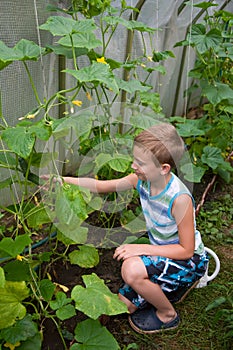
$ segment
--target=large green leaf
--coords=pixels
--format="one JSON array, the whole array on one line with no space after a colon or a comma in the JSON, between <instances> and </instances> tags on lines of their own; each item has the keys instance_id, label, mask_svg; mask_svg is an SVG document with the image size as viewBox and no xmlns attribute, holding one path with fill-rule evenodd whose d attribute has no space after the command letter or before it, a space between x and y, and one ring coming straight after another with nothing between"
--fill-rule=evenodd
<instances>
[{"instance_id":1,"label":"large green leaf","mask_svg":"<svg viewBox=\"0 0 233 350\"><path fill-rule=\"evenodd\" d=\"M105 285L103 280L99 278L96 274L92 273L91 275L83 275L82 277L85 284L87 288L85 288L80 285L75 286L72 291L71 294L72 299L74 299L76 308L84 313L93 319L97 319L100 315L104 314L109 315L114 315L127 312L127 306L121 302L116 294L111 293L108 287Z\"/></svg>"},{"instance_id":2,"label":"large green leaf","mask_svg":"<svg viewBox=\"0 0 233 350\"><path fill-rule=\"evenodd\" d=\"M84 245L79 247L79 250L75 250L70 253L69 256L69 257L71 264L76 264L84 268L91 268L99 264L99 257L98 250L95 248L91 246Z\"/></svg>"},{"instance_id":3,"label":"large green leaf","mask_svg":"<svg viewBox=\"0 0 233 350\"><path fill-rule=\"evenodd\" d=\"M2 41L0 41L0 70L1 70L10 64L15 60L17 60L16 54L15 53L13 49L6 46L4 42Z\"/></svg>"},{"instance_id":4,"label":"large green leaf","mask_svg":"<svg viewBox=\"0 0 233 350\"><path fill-rule=\"evenodd\" d=\"M0 329L8 327L14 324L17 319L22 319L26 314L26 308L20 302L25 299L29 296L29 290L26 286L24 281L20 282L16 282L6 281L4 288L0 288L0 308L1 312L0 323Z\"/></svg>"},{"instance_id":5,"label":"large green leaf","mask_svg":"<svg viewBox=\"0 0 233 350\"><path fill-rule=\"evenodd\" d=\"M130 93L133 93L137 91L144 92L145 92L151 89L151 87L150 86L146 86L142 85L140 81L136 80L133 80L125 81L119 78L116 78L116 83L117 81L118 88L126 91Z\"/></svg>"},{"instance_id":6,"label":"large green leaf","mask_svg":"<svg viewBox=\"0 0 233 350\"><path fill-rule=\"evenodd\" d=\"M50 301L50 303L49 303L51 308L53 309L51 310L56 310L66 305L71 302L72 299L71 298L67 298L65 293L60 291L58 292L57 292L55 296L55 300Z\"/></svg>"},{"instance_id":7,"label":"large green leaf","mask_svg":"<svg viewBox=\"0 0 233 350\"><path fill-rule=\"evenodd\" d=\"M206 171L206 168L204 167L195 166L195 165L189 162L190 163L182 165L180 169L181 171L184 175L184 177L187 181L196 183L200 183L202 178Z\"/></svg>"},{"instance_id":8,"label":"large green leaf","mask_svg":"<svg viewBox=\"0 0 233 350\"><path fill-rule=\"evenodd\" d=\"M95 170L96 175L100 169L105 165L107 165L110 160L112 160L112 156L110 154L106 153L101 153L97 155L95 159L95 165L96 163Z\"/></svg>"},{"instance_id":9,"label":"large green leaf","mask_svg":"<svg viewBox=\"0 0 233 350\"><path fill-rule=\"evenodd\" d=\"M92 33L76 33L72 35L72 42L70 36L66 36L62 38L58 41L59 44L64 46L66 47L85 48L89 50L90 50L102 45L100 44L102 44L100 40L96 38L96 36Z\"/></svg>"},{"instance_id":10,"label":"large green leaf","mask_svg":"<svg viewBox=\"0 0 233 350\"><path fill-rule=\"evenodd\" d=\"M145 232L146 230L146 226L144 217L141 213L140 216L136 216L131 210L127 210L127 211L123 216L121 219L121 222L122 226L130 232L134 234L138 233L139 232ZM135 241L135 236L134 239Z\"/></svg>"},{"instance_id":11,"label":"large green leaf","mask_svg":"<svg viewBox=\"0 0 233 350\"><path fill-rule=\"evenodd\" d=\"M117 342L111 333L97 321L88 319L79 323L78 324L75 329L75 338L78 343L71 346L70 350L121 350Z\"/></svg>"},{"instance_id":12,"label":"large green leaf","mask_svg":"<svg viewBox=\"0 0 233 350\"><path fill-rule=\"evenodd\" d=\"M43 279L38 282L38 287L40 291L40 293L44 300L49 301L52 299L55 289L56 288L52 281L48 279Z\"/></svg>"},{"instance_id":13,"label":"large green leaf","mask_svg":"<svg viewBox=\"0 0 233 350\"><path fill-rule=\"evenodd\" d=\"M61 36L66 35L72 33L74 27L76 23L76 21L70 18L61 16L52 16L47 19L46 23L45 23L40 26L40 29L50 31L51 34L55 36Z\"/></svg>"},{"instance_id":14,"label":"large green leaf","mask_svg":"<svg viewBox=\"0 0 233 350\"><path fill-rule=\"evenodd\" d=\"M141 32L147 32L152 33L156 31L158 29L156 28L148 27L145 23L135 20L126 21L128 22L128 29L135 30L137 30Z\"/></svg>"},{"instance_id":15,"label":"large green leaf","mask_svg":"<svg viewBox=\"0 0 233 350\"><path fill-rule=\"evenodd\" d=\"M103 166L108 165L114 170L118 171L119 172L124 172L127 170L132 159L130 156L123 154L116 153L112 155L111 155L107 153L101 153L97 155L95 159L96 166L94 171L95 171L96 174Z\"/></svg>"},{"instance_id":16,"label":"large green leaf","mask_svg":"<svg viewBox=\"0 0 233 350\"><path fill-rule=\"evenodd\" d=\"M204 175L206 171L206 168L193 165L194 164L189 164L182 166L181 170L184 174L184 177L187 181L195 183L200 183L202 178Z\"/></svg>"},{"instance_id":17,"label":"large green leaf","mask_svg":"<svg viewBox=\"0 0 233 350\"><path fill-rule=\"evenodd\" d=\"M96 27L96 26L93 19L85 19L77 21L67 17L57 16L52 16L47 19L46 23L41 25L40 28L41 29L50 31L54 36L62 36L73 33L74 32L81 32L85 33L93 31Z\"/></svg>"},{"instance_id":18,"label":"large green leaf","mask_svg":"<svg viewBox=\"0 0 233 350\"><path fill-rule=\"evenodd\" d=\"M17 163L16 164L16 159L14 157L13 158L9 152L0 152L0 165L11 166L16 167Z\"/></svg>"},{"instance_id":19,"label":"large green leaf","mask_svg":"<svg viewBox=\"0 0 233 350\"><path fill-rule=\"evenodd\" d=\"M118 153L114 153L116 154L113 154L113 159L109 161L109 166L114 170L124 173L128 168L130 163L131 163L132 159L130 156L124 155Z\"/></svg>"},{"instance_id":20,"label":"large green leaf","mask_svg":"<svg viewBox=\"0 0 233 350\"><path fill-rule=\"evenodd\" d=\"M116 93L120 92L119 91L118 87L113 74L110 69L108 64L99 63L97 62L93 62L91 66L85 67L77 71L68 69L64 71L72 75L80 82L97 82L105 84L108 88L113 90Z\"/></svg>"},{"instance_id":21,"label":"large green leaf","mask_svg":"<svg viewBox=\"0 0 233 350\"><path fill-rule=\"evenodd\" d=\"M24 234L16 237L14 241L11 237L4 237L0 242L0 250L4 251L5 252L10 256L15 258L16 256L21 254L25 248L26 247L32 242L31 238L26 234Z\"/></svg>"},{"instance_id":22,"label":"large green leaf","mask_svg":"<svg viewBox=\"0 0 233 350\"><path fill-rule=\"evenodd\" d=\"M35 135L38 139L45 141L49 140L49 139L51 135L52 131L51 127L45 124L42 120L35 124L32 124L29 129L30 133Z\"/></svg>"},{"instance_id":23,"label":"large green leaf","mask_svg":"<svg viewBox=\"0 0 233 350\"><path fill-rule=\"evenodd\" d=\"M153 53L152 60L155 62L160 62L160 61L168 59L169 57L174 58L175 58L175 56L173 52L168 50L159 52L154 51Z\"/></svg>"},{"instance_id":24,"label":"large green leaf","mask_svg":"<svg viewBox=\"0 0 233 350\"><path fill-rule=\"evenodd\" d=\"M91 32L97 28L95 23L94 19L90 18L92 19L84 19L76 21L76 22L73 28L73 32L79 32L86 33Z\"/></svg>"},{"instance_id":25,"label":"large green leaf","mask_svg":"<svg viewBox=\"0 0 233 350\"><path fill-rule=\"evenodd\" d=\"M13 127L7 129L2 132L2 139L5 141L9 148L11 150L16 154L25 159L28 158L33 148L35 140L35 135L31 134L28 129L27 127Z\"/></svg>"},{"instance_id":26,"label":"large green leaf","mask_svg":"<svg viewBox=\"0 0 233 350\"><path fill-rule=\"evenodd\" d=\"M229 85L217 82L213 85L211 85L207 82L205 81L201 81L200 83L202 90L202 95L207 97L210 103L211 103L214 105L216 105L225 99L233 99L233 89L231 89Z\"/></svg>"},{"instance_id":27,"label":"large green leaf","mask_svg":"<svg viewBox=\"0 0 233 350\"><path fill-rule=\"evenodd\" d=\"M191 30L191 34L188 40L190 40L192 44L194 44L197 50L202 54L209 50L210 49L214 49L222 42L222 38L221 33L220 31L216 29L212 29L208 32L206 32L206 27L202 24L196 24L194 25L193 25Z\"/></svg>"},{"instance_id":28,"label":"large green leaf","mask_svg":"<svg viewBox=\"0 0 233 350\"><path fill-rule=\"evenodd\" d=\"M76 315L75 307L73 305L69 304L67 305L65 305L57 310L56 312L56 316L61 320L62 320L62 321L70 318Z\"/></svg>"},{"instance_id":29,"label":"large green leaf","mask_svg":"<svg viewBox=\"0 0 233 350\"><path fill-rule=\"evenodd\" d=\"M75 132L78 138L83 137L84 137L91 132L93 126L93 122L96 118L96 116L90 111L81 111L78 115L69 117L64 120L64 122L59 125L58 126L54 131L53 135L57 137L61 135L61 136L65 134L65 136L72 127Z\"/></svg>"},{"instance_id":30,"label":"large green leaf","mask_svg":"<svg viewBox=\"0 0 233 350\"><path fill-rule=\"evenodd\" d=\"M204 119L197 119L191 120L193 119L187 119L182 123L178 123L177 126L177 130L180 136L183 137L198 136L205 135L205 133L212 127L206 123L206 118L202 118Z\"/></svg>"},{"instance_id":31,"label":"large green leaf","mask_svg":"<svg viewBox=\"0 0 233 350\"><path fill-rule=\"evenodd\" d=\"M217 170L218 175L224 180L227 184L231 182L232 176L231 172L226 170L221 167L218 167ZM233 167L232 170L233 172Z\"/></svg>"},{"instance_id":32,"label":"large green leaf","mask_svg":"<svg viewBox=\"0 0 233 350\"><path fill-rule=\"evenodd\" d=\"M133 114L130 118L130 124L136 128L147 129L152 126L159 122L159 116L161 119L161 115L158 114L153 116L149 115L148 115L145 113L136 113L138 114Z\"/></svg>"},{"instance_id":33,"label":"large green leaf","mask_svg":"<svg viewBox=\"0 0 233 350\"><path fill-rule=\"evenodd\" d=\"M162 109L160 105L160 96L158 93L152 92L140 92L140 96L141 100L143 106L149 106L157 113L159 113Z\"/></svg>"},{"instance_id":34,"label":"large green leaf","mask_svg":"<svg viewBox=\"0 0 233 350\"><path fill-rule=\"evenodd\" d=\"M54 218L54 214L48 210L42 205L41 204L32 209L30 212L31 213L27 213L28 217L27 218L27 223L29 227L33 228L37 228L41 225L48 223L50 223Z\"/></svg>"},{"instance_id":35,"label":"large green leaf","mask_svg":"<svg viewBox=\"0 0 233 350\"><path fill-rule=\"evenodd\" d=\"M215 169L224 162L224 160L221 153L221 149L220 149L216 147L209 146L205 146L203 149L203 153L201 157L202 162L208 165L210 168Z\"/></svg>"},{"instance_id":36,"label":"large green leaf","mask_svg":"<svg viewBox=\"0 0 233 350\"><path fill-rule=\"evenodd\" d=\"M21 344L18 348L17 346L17 350L26 350L37 349L41 349L42 345L42 336L41 332L37 332L34 337L29 338L23 342Z\"/></svg>"},{"instance_id":37,"label":"large green leaf","mask_svg":"<svg viewBox=\"0 0 233 350\"><path fill-rule=\"evenodd\" d=\"M21 342L27 340L27 339L35 336L38 331L37 326L32 320L32 316L30 315L26 315L23 319L18 321L12 326L2 330L1 333L1 337L7 342L11 344L16 344L17 342Z\"/></svg>"},{"instance_id":38,"label":"large green leaf","mask_svg":"<svg viewBox=\"0 0 233 350\"><path fill-rule=\"evenodd\" d=\"M25 39L22 39L15 45L14 50L17 57L17 60L25 61L26 60L36 60L44 53L45 49L43 48L42 48L33 42Z\"/></svg>"},{"instance_id":39,"label":"large green leaf","mask_svg":"<svg viewBox=\"0 0 233 350\"><path fill-rule=\"evenodd\" d=\"M28 263L24 260L21 261L16 259L8 262L4 265L4 269L6 280L11 281L32 281L32 277L30 271L30 267Z\"/></svg>"},{"instance_id":40,"label":"large green leaf","mask_svg":"<svg viewBox=\"0 0 233 350\"><path fill-rule=\"evenodd\" d=\"M133 20L129 21L124 19L124 18L117 16L107 16L103 18L104 21L112 26L116 26L116 25L120 24L126 27L127 29L132 30L137 30L141 32L151 32L151 33L157 30L157 29L149 27L145 24L145 23Z\"/></svg>"},{"instance_id":41,"label":"large green leaf","mask_svg":"<svg viewBox=\"0 0 233 350\"><path fill-rule=\"evenodd\" d=\"M60 45L48 45L45 47L52 51L57 55L62 55L68 58L69 59L73 59L73 51L71 47L67 47ZM79 57L80 56L85 55L88 53L88 49L84 48L75 48L75 57Z\"/></svg>"},{"instance_id":42,"label":"large green leaf","mask_svg":"<svg viewBox=\"0 0 233 350\"><path fill-rule=\"evenodd\" d=\"M87 240L88 227L80 227L81 222L77 222L77 225L74 219L74 223L76 227L72 227L72 228L68 225L64 223L60 223L56 224L56 228L60 231L61 234L58 235L58 239L64 243L65 244L85 244Z\"/></svg>"},{"instance_id":43,"label":"large green leaf","mask_svg":"<svg viewBox=\"0 0 233 350\"><path fill-rule=\"evenodd\" d=\"M69 185L71 186L64 186L58 194L56 200L56 205L55 209L60 222L67 224L72 226L72 222L75 216L81 220L85 220L87 217L86 207L86 203L84 199L83 198L82 194L78 187L74 185Z\"/></svg>"},{"instance_id":44,"label":"large green leaf","mask_svg":"<svg viewBox=\"0 0 233 350\"><path fill-rule=\"evenodd\" d=\"M213 4L205 1L197 4L193 4L194 7L196 7L200 8L205 9L205 10L209 8L209 7L218 6L217 4ZM191 5L192 3L192 1L188 1L187 0L186 5L189 4Z\"/></svg>"},{"instance_id":45,"label":"large green leaf","mask_svg":"<svg viewBox=\"0 0 233 350\"><path fill-rule=\"evenodd\" d=\"M36 60L44 53L45 49L39 46L33 42L25 39L21 39L15 46L14 48L10 48L5 45L4 42L0 41L0 70L2 69L14 61L21 60L19 61L32 60Z\"/></svg>"}]
</instances>

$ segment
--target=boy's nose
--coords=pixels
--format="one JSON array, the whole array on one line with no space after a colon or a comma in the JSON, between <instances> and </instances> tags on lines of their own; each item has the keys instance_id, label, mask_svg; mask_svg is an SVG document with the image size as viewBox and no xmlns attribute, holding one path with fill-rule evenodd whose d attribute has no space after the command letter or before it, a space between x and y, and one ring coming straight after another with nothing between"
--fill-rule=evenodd
<instances>
[{"instance_id":1,"label":"boy's nose","mask_svg":"<svg viewBox=\"0 0 233 350\"><path fill-rule=\"evenodd\" d=\"M135 170L137 169L137 167L135 163L134 162L131 164L131 168Z\"/></svg>"}]
</instances>

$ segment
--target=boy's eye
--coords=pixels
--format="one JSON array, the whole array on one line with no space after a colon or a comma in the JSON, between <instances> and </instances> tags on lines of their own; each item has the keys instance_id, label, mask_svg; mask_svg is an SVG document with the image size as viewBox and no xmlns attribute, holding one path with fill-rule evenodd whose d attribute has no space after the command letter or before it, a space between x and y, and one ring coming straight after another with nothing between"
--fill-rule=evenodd
<instances>
[{"instance_id":1,"label":"boy's eye","mask_svg":"<svg viewBox=\"0 0 233 350\"><path fill-rule=\"evenodd\" d=\"M143 166L143 162L139 161L136 161L137 165L142 166Z\"/></svg>"}]
</instances>

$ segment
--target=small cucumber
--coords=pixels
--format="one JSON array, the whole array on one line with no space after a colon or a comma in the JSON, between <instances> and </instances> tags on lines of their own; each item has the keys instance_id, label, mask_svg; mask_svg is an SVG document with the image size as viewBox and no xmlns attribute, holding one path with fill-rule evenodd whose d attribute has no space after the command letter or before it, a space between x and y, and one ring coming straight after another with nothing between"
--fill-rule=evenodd
<instances>
[{"instance_id":1,"label":"small cucumber","mask_svg":"<svg viewBox=\"0 0 233 350\"><path fill-rule=\"evenodd\" d=\"M40 177L35 174L30 172L28 176L28 180L36 184L37 185L41 184L40 183L39 178Z\"/></svg>"}]
</instances>

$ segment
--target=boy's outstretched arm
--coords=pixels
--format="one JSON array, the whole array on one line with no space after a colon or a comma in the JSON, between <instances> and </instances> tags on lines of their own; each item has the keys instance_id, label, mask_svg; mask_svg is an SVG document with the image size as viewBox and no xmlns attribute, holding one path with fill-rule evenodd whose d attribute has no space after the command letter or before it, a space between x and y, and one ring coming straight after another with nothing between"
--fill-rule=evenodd
<instances>
[{"instance_id":1,"label":"boy's outstretched arm","mask_svg":"<svg viewBox=\"0 0 233 350\"><path fill-rule=\"evenodd\" d=\"M119 179L107 180L98 180L93 178L83 177L62 177L62 178L65 183L72 184L83 187L88 188L91 192L100 193L116 192L130 189L135 188L137 184L138 178L136 174L131 174ZM41 178L45 180L49 180L49 175L42 175Z\"/></svg>"}]
</instances>

